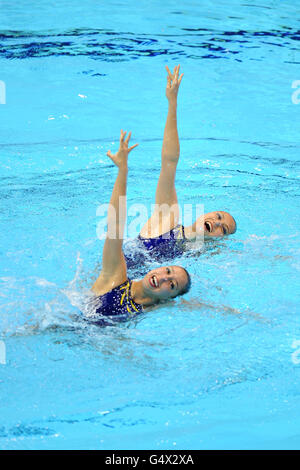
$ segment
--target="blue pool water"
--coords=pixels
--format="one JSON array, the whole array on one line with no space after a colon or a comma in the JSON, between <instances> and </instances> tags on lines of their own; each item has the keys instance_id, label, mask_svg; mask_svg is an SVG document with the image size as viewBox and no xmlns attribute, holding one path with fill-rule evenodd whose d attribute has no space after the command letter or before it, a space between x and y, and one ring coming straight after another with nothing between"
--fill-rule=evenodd
<instances>
[{"instance_id":1,"label":"blue pool water","mask_svg":"<svg viewBox=\"0 0 300 470\"><path fill-rule=\"evenodd\" d=\"M189 1L179 7L170 1L61 1L54 7L47 0L0 1L0 79L6 86L6 104L0 104L0 184L1 206L0 229L0 353L0 449L291 449L300 448L300 409L299 390L300 368L299 273L300 269L299 186L300 167L299 120L300 54L300 4L294 1L249 0ZM105 152L116 149L120 129L133 130L132 142L141 144L130 156L128 203L145 203L150 209L159 172L161 146L167 107L165 96L165 65L172 67L179 62L184 75L179 94L178 117L181 151L177 180L179 201L189 204L203 203L205 211L228 209L237 219L238 231L230 238L209 244L175 261L189 269L194 283L189 294L125 324L103 328L80 322L79 306L100 269L103 242L97 239L97 206L108 201L116 174Z\"/></svg>"}]
</instances>

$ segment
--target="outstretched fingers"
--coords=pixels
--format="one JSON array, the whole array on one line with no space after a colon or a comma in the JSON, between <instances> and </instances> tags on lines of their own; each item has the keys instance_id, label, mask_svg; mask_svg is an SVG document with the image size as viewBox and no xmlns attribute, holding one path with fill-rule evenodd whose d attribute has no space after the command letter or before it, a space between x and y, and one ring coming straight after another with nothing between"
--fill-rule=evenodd
<instances>
[{"instance_id":1,"label":"outstretched fingers","mask_svg":"<svg viewBox=\"0 0 300 470\"><path fill-rule=\"evenodd\" d=\"M130 131L125 141L125 142L128 146L131 136L132 132ZM128 153L130 153L132 149L133 150L136 146L137 148L138 144L135 144L129 148L128 149Z\"/></svg>"},{"instance_id":2,"label":"outstretched fingers","mask_svg":"<svg viewBox=\"0 0 300 470\"><path fill-rule=\"evenodd\" d=\"M166 69L168 74L167 79L168 79L172 80L173 78L173 76L168 66L166 66Z\"/></svg>"},{"instance_id":3,"label":"outstretched fingers","mask_svg":"<svg viewBox=\"0 0 300 470\"><path fill-rule=\"evenodd\" d=\"M129 141L131 137L132 132L130 131L127 136L125 140L125 137L127 133L127 131L125 131L121 130L120 139L120 144L124 143L128 145Z\"/></svg>"},{"instance_id":4,"label":"outstretched fingers","mask_svg":"<svg viewBox=\"0 0 300 470\"><path fill-rule=\"evenodd\" d=\"M120 143L123 143L124 141L125 136L127 132L128 131L123 131L121 128L120 139Z\"/></svg>"},{"instance_id":5,"label":"outstretched fingers","mask_svg":"<svg viewBox=\"0 0 300 470\"><path fill-rule=\"evenodd\" d=\"M131 137L131 131L130 131L125 141L126 144L128 144Z\"/></svg>"},{"instance_id":6,"label":"outstretched fingers","mask_svg":"<svg viewBox=\"0 0 300 470\"><path fill-rule=\"evenodd\" d=\"M139 145L138 143L136 144L135 144L128 149L128 153L130 153L133 149Z\"/></svg>"},{"instance_id":7,"label":"outstretched fingers","mask_svg":"<svg viewBox=\"0 0 300 470\"><path fill-rule=\"evenodd\" d=\"M170 88L175 85L180 85L182 78L184 74L181 74L179 78L177 77L179 76L180 64L174 67L173 75L167 65L166 68L168 74L167 77L167 87Z\"/></svg>"},{"instance_id":8,"label":"outstretched fingers","mask_svg":"<svg viewBox=\"0 0 300 470\"><path fill-rule=\"evenodd\" d=\"M180 64L173 70L175 70L174 79L175 83L179 82L178 83L178 85L179 85L181 81L184 74L182 73L179 78Z\"/></svg>"},{"instance_id":9,"label":"outstretched fingers","mask_svg":"<svg viewBox=\"0 0 300 470\"><path fill-rule=\"evenodd\" d=\"M132 133L130 130L125 140L125 135L127 134L127 130L126 132L121 130L121 137L120 142L126 144L126 145L128 149L128 153L130 153L133 149L139 145L140 144L135 144L132 146L128 148L128 146Z\"/></svg>"}]
</instances>

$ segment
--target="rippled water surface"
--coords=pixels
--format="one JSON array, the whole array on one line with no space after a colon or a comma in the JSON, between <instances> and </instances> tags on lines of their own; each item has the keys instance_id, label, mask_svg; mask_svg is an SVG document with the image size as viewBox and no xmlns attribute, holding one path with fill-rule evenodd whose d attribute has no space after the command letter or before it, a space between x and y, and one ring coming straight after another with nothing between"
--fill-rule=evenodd
<instances>
[{"instance_id":1,"label":"rippled water surface","mask_svg":"<svg viewBox=\"0 0 300 470\"><path fill-rule=\"evenodd\" d=\"M0 105L0 237L0 449L160 449L299 448L300 301L299 158L300 10L298 2L264 0L255 4L247 0L187 2L180 6L171 2L61 1L54 7L47 1L0 1L0 79L6 86L6 104ZM178 115L181 155L177 176L178 197L183 204L203 203L205 212L226 209L235 216L239 230L230 238L206 244L202 250L193 250L177 261L190 271L194 285L187 295L124 324L101 328L82 322L78 305L100 270L102 245L96 235L98 205L109 200L116 172L106 157L106 151L116 149L120 128L133 131L132 141L141 144L130 156L128 203L145 203L150 209L159 172L162 137L167 108L164 67L179 63L185 75L179 92Z\"/></svg>"}]
</instances>

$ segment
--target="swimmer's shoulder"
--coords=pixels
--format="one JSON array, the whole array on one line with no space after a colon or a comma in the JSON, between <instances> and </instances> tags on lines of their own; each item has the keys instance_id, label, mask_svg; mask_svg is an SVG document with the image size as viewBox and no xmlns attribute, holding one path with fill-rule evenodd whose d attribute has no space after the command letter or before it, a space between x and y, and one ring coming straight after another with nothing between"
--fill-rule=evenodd
<instances>
[{"instance_id":1,"label":"swimmer's shoulder","mask_svg":"<svg viewBox=\"0 0 300 470\"><path fill-rule=\"evenodd\" d=\"M178 225L176 222L170 224L169 218L168 220L159 221L161 222L156 224L155 223L151 223L151 219L150 219L147 224L144 225L141 230L139 236L140 239L152 239L161 237L173 231Z\"/></svg>"},{"instance_id":2,"label":"swimmer's shoulder","mask_svg":"<svg viewBox=\"0 0 300 470\"><path fill-rule=\"evenodd\" d=\"M128 282L127 276L121 275L117 275L114 277L106 277L105 274L101 274L98 278L93 285L91 289L93 293L97 296L101 296L110 292L114 289L120 286L126 282L127 280Z\"/></svg>"}]
</instances>

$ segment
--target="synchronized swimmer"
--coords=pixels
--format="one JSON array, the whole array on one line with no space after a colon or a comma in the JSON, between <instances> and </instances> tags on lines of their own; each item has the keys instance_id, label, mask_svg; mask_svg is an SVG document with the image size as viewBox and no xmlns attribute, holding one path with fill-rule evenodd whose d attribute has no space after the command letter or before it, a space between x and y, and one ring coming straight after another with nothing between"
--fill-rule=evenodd
<instances>
[{"instance_id":1,"label":"synchronized swimmer","mask_svg":"<svg viewBox=\"0 0 300 470\"><path fill-rule=\"evenodd\" d=\"M152 306L162 301L172 299L189 291L191 284L191 278L186 269L180 266L170 266L160 267L149 272L140 280L130 280L127 275L127 261L123 251L123 242L126 214L125 202L127 190L128 155L138 144L128 147L132 132L127 133L121 130L119 151L114 155L108 150L107 155L118 168L118 174L113 190L109 206L107 220L107 233L103 249L102 268L99 276L92 287L96 300L96 309L90 320L101 323L104 316L115 316L119 318L127 318L142 312L145 307ZM216 211L207 213L200 217L190 226L184 227L179 224L179 212L177 195L175 185L176 170L180 153L180 149L177 126L177 99L179 87L182 80L183 74L179 77L180 65L177 65L172 75L168 67L166 94L169 104L167 119L165 127L162 150L161 169L155 196L155 210L140 232L138 239L145 249L151 253L155 250L166 253L171 257L182 254L184 241L193 241L200 237L209 238L221 237L234 233L236 229L236 223L234 219L227 211ZM115 233L116 237L110 237L109 233Z\"/></svg>"},{"instance_id":2,"label":"synchronized swimmer","mask_svg":"<svg viewBox=\"0 0 300 470\"><path fill-rule=\"evenodd\" d=\"M179 76L180 64L174 67L173 75L166 65L167 79L166 96L168 100L168 110L163 139L161 165L161 169L155 196L155 210L140 232L137 240L142 250L151 253L152 260L168 260L181 255L191 246L193 242L199 239L204 240L223 237L235 233L237 226L234 218L227 212L221 210L207 213L197 218L193 224L185 227L179 223L179 209L175 183L176 171L180 154L180 146L177 125L177 97L183 74ZM139 250L138 254L126 253L127 262L130 267L136 266L136 261L145 259L143 251Z\"/></svg>"},{"instance_id":3,"label":"synchronized swimmer","mask_svg":"<svg viewBox=\"0 0 300 470\"><path fill-rule=\"evenodd\" d=\"M118 175L114 185L107 216L107 235L104 243L102 259L102 269L99 276L91 289L97 297L97 305L92 321L102 323L103 316L115 316L127 318L142 312L144 307L148 307L183 294L189 290L191 283L189 274L183 267L177 266L161 267L147 273L141 280L133 281L128 279L126 261L122 249L125 224L124 209L124 197L126 200L128 165L128 155L138 144L128 147L131 136L131 131L125 140L126 133L121 130L119 151L114 155L108 150L107 155L118 168ZM116 237L110 237L112 224L114 225Z\"/></svg>"}]
</instances>

